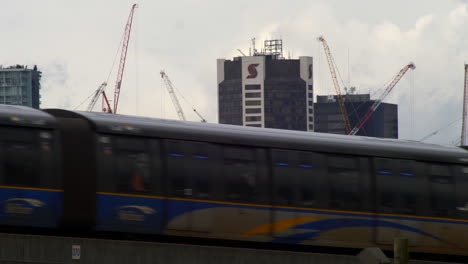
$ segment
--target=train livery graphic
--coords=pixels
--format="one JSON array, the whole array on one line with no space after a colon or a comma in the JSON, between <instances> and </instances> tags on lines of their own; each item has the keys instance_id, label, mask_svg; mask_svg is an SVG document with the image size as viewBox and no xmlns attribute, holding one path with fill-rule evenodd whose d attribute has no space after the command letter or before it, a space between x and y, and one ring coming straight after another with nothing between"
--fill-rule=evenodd
<instances>
[{"instance_id":1,"label":"train livery graphic","mask_svg":"<svg viewBox=\"0 0 468 264\"><path fill-rule=\"evenodd\" d=\"M243 242L274 243L278 245L310 245L357 249L374 246L391 249L394 237L409 237L412 252L468 256L468 152L463 148L410 141L357 137L156 119L89 112L76 112L57 109L35 110L30 108L0 105L0 224L2 228L30 227L130 234L149 234Z\"/></svg>"}]
</instances>

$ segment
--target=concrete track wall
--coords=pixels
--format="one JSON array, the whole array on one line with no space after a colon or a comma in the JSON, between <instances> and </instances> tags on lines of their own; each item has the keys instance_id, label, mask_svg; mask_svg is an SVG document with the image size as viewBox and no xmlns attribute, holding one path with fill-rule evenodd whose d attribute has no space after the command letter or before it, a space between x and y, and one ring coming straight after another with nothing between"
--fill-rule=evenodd
<instances>
[{"instance_id":1,"label":"concrete track wall","mask_svg":"<svg viewBox=\"0 0 468 264\"><path fill-rule=\"evenodd\" d=\"M259 250L198 246L155 243L75 238L23 235L0 234L0 264L31 264L57 264L61 263L80 264L186 264L294 264L310 264L314 263L325 264L350 264L359 263L358 258L353 256L343 256L307 253ZM72 245L80 246L79 259L72 260ZM415 262L410 263L426 263L430 262Z\"/></svg>"}]
</instances>

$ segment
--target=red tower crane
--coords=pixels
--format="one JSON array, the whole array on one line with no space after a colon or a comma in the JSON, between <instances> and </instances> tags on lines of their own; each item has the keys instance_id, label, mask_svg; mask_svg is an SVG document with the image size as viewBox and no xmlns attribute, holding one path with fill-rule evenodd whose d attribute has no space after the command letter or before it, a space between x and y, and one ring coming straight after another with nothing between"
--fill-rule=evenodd
<instances>
[{"instance_id":1,"label":"red tower crane","mask_svg":"<svg viewBox=\"0 0 468 264\"><path fill-rule=\"evenodd\" d=\"M410 63L403 68L402 68L395 78L388 84L384 92L380 97L378 100L376 100L363 117L358 123L352 130L349 134L350 135L355 135L359 130L366 122L375 112L378 107L379 107L383 100L391 91L399 81L409 69L410 69L414 70L416 67L414 63Z\"/></svg>"},{"instance_id":2,"label":"red tower crane","mask_svg":"<svg viewBox=\"0 0 468 264\"><path fill-rule=\"evenodd\" d=\"M128 18L124 33L123 42L121 52L121 56L119 66L114 93L113 108L112 110L107 98L105 91L102 92L103 97L102 98L102 112L117 113L117 109L118 105L120 92L123 76L125 65L126 60L127 52L130 36L132 26L134 11L138 4L133 4L131 10L130 14Z\"/></svg>"}]
</instances>

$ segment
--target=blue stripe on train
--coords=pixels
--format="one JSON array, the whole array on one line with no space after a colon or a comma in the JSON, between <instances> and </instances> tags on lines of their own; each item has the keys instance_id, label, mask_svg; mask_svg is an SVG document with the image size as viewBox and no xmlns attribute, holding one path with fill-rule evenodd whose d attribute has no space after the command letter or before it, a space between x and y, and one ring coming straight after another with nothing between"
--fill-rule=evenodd
<instances>
[{"instance_id":1,"label":"blue stripe on train","mask_svg":"<svg viewBox=\"0 0 468 264\"><path fill-rule=\"evenodd\" d=\"M15 226L24 226L37 227L54 228L58 227L62 218L63 206L63 192L59 191L41 190L35 190L20 188L0 188L0 225Z\"/></svg>"},{"instance_id":2,"label":"blue stripe on train","mask_svg":"<svg viewBox=\"0 0 468 264\"><path fill-rule=\"evenodd\" d=\"M135 232L159 234L163 233L165 222L170 222L174 220L179 216L197 210L219 207L230 207L269 210L273 209L268 207L221 203L171 199L148 197L137 197L124 195L104 194L97 194L97 229L109 231ZM388 221L389 219L405 220L467 224L467 223L454 220L425 219L402 216L377 216L381 219L375 219L376 215L368 214L323 211L287 208L277 209L284 212L291 211L315 213L325 215L329 215L351 217L365 217L369 219L340 218L315 220L292 227L290 228L303 230L305 231L286 237L274 239L272 242L288 243L298 243L303 240L313 238L317 236L322 232L343 228L362 227L384 227L403 230L416 233L447 243L440 238L413 227ZM164 212L166 205L168 209Z\"/></svg>"},{"instance_id":3,"label":"blue stripe on train","mask_svg":"<svg viewBox=\"0 0 468 264\"><path fill-rule=\"evenodd\" d=\"M162 228L162 216L164 200L155 198L110 195L98 194L97 197L97 220L96 229L106 231L136 232L145 233L151 233L156 234L161 232Z\"/></svg>"}]
</instances>

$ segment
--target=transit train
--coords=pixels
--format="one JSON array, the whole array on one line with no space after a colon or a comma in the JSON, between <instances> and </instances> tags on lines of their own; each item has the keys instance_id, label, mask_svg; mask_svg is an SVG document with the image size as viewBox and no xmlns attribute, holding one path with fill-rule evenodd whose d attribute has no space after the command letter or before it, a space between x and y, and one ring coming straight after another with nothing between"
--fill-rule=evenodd
<instances>
[{"instance_id":1,"label":"transit train","mask_svg":"<svg viewBox=\"0 0 468 264\"><path fill-rule=\"evenodd\" d=\"M37 110L25 107L0 105L0 227L31 227L58 230L90 230L98 232L115 232L237 241L271 243L282 245L306 245L351 248L379 247L390 250L394 237L408 237L412 252L446 254L468 256L468 152L461 148L408 141L349 136L147 118L89 112L78 112L56 109Z\"/></svg>"}]
</instances>

